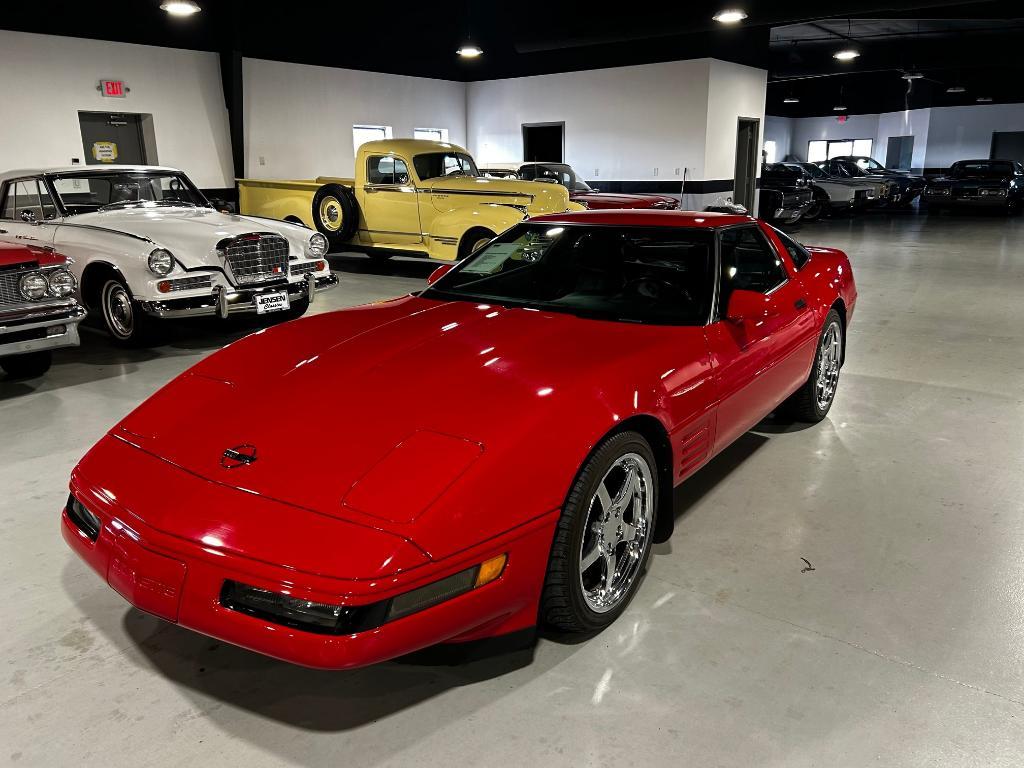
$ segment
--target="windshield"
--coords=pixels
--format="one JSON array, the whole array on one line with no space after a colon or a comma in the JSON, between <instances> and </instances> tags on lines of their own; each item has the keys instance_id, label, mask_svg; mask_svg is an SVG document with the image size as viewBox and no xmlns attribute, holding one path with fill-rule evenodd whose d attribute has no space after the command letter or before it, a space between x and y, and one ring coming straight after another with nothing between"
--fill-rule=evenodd
<instances>
[{"instance_id":1,"label":"windshield","mask_svg":"<svg viewBox=\"0 0 1024 768\"><path fill-rule=\"evenodd\" d=\"M537 180L554 182L566 187L571 191L585 192L593 190L586 182L578 178L573 169L568 164L544 163L536 163L521 167L519 177L525 180Z\"/></svg>"},{"instance_id":2,"label":"windshield","mask_svg":"<svg viewBox=\"0 0 1024 768\"><path fill-rule=\"evenodd\" d=\"M199 207L209 207L209 203L183 173L167 172L112 171L108 172L65 174L51 178L51 183L67 214L72 215L106 209L147 204Z\"/></svg>"},{"instance_id":3,"label":"windshield","mask_svg":"<svg viewBox=\"0 0 1024 768\"><path fill-rule=\"evenodd\" d=\"M805 170L812 178L824 178L828 176L823 170L811 163L802 163L798 165Z\"/></svg>"},{"instance_id":4,"label":"windshield","mask_svg":"<svg viewBox=\"0 0 1024 768\"><path fill-rule=\"evenodd\" d=\"M584 317L625 322L676 325L703 325L709 317L713 288L711 268L714 240L712 231L678 228L648 228L522 223L503 234L429 288L422 294L428 298L485 302L568 313Z\"/></svg>"},{"instance_id":5,"label":"windshield","mask_svg":"<svg viewBox=\"0 0 1024 768\"><path fill-rule=\"evenodd\" d=\"M452 152L438 152L414 156L413 163L417 174L421 180L425 180L450 176L466 176L477 177L481 175L472 158L468 154Z\"/></svg>"},{"instance_id":6,"label":"windshield","mask_svg":"<svg viewBox=\"0 0 1024 768\"><path fill-rule=\"evenodd\" d=\"M873 159L866 157L855 158L855 162L859 168L863 170L882 171L886 171L885 167Z\"/></svg>"},{"instance_id":7,"label":"windshield","mask_svg":"<svg viewBox=\"0 0 1024 768\"><path fill-rule=\"evenodd\" d=\"M1008 162L958 162L952 166L952 176L959 178L969 177L992 178L1002 178L1013 174L1013 165Z\"/></svg>"}]
</instances>

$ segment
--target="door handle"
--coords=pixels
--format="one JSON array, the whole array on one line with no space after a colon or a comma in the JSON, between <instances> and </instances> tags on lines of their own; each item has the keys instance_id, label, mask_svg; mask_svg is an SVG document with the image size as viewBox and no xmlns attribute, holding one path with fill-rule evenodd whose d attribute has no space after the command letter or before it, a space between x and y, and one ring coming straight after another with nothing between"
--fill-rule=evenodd
<instances>
[{"instance_id":1,"label":"door handle","mask_svg":"<svg viewBox=\"0 0 1024 768\"><path fill-rule=\"evenodd\" d=\"M797 310L806 308L807 304L806 300L802 297L794 301L794 306Z\"/></svg>"}]
</instances>

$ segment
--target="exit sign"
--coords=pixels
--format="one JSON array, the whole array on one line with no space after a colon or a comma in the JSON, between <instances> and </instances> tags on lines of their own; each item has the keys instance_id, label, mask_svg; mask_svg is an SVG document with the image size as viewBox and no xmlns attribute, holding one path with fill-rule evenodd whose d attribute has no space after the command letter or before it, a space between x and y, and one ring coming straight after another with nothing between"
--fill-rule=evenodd
<instances>
[{"instance_id":1,"label":"exit sign","mask_svg":"<svg viewBox=\"0 0 1024 768\"><path fill-rule=\"evenodd\" d=\"M98 89L103 97L117 97L122 98L126 97L127 89L123 80L101 80Z\"/></svg>"}]
</instances>

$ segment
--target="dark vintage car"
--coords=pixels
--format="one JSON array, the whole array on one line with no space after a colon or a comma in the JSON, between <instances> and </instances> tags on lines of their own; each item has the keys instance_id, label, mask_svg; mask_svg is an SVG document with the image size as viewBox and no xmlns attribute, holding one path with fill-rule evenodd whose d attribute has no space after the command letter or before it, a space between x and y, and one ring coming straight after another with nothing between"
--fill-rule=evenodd
<instances>
[{"instance_id":1,"label":"dark vintage car","mask_svg":"<svg viewBox=\"0 0 1024 768\"><path fill-rule=\"evenodd\" d=\"M881 204L887 207L909 207L921 194L925 185L924 177L910 174L904 171L889 169L870 157L862 156L839 156L817 164L825 173L842 178L884 180L890 183L889 193Z\"/></svg>"},{"instance_id":2,"label":"dark vintage car","mask_svg":"<svg viewBox=\"0 0 1024 768\"><path fill-rule=\"evenodd\" d=\"M775 223L794 223L802 219L814 205L814 194L803 174L778 163L768 163L763 165L760 180L760 189L759 216L765 220Z\"/></svg>"},{"instance_id":3,"label":"dark vintage car","mask_svg":"<svg viewBox=\"0 0 1024 768\"><path fill-rule=\"evenodd\" d=\"M561 184L569 190L571 201L584 204L590 209L653 209L674 210L679 208L679 200L673 196L658 194L619 193L602 192L598 189L592 187L578 176L570 165L564 163L544 162L527 162L518 165L510 166L479 168L483 175L498 178L510 178L526 180L546 181Z\"/></svg>"},{"instance_id":4,"label":"dark vintage car","mask_svg":"<svg viewBox=\"0 0 1024 768\"><path fill-rule=\"evenodd\" d=\"M76 287L76 280L67 269L66 259L49 248L37 247L3 235L0 229L0 368L11 378L29 378L41 375L49 369L53 348L79 345L78 324L87 313L73 297Z\"/></svg>"},{"instance_id":5,"label":"dark vintage car","mask_svg":"<svg viewBox=\"0 0 1024 768\"><path fill-rule=\"evenodd\" d=\"M954 163L946 174L930 180L925 189L923 198L931 210L936 211L945 208L979 208L1003 210L1009 213L1018 213L1024 200L1024 166L1019 162L1008 160L983 160L964 160Z\"/></svg>"}]
</instances>

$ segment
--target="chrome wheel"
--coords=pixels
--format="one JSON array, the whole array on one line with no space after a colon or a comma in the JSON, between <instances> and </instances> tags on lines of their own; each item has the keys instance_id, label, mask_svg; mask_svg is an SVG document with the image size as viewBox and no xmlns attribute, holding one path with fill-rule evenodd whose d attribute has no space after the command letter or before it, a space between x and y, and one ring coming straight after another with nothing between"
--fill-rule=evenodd
<instances>
[{"instance_id":1,"label":"chrome wheel","mask_svg":"<svg viewBox=\"0 0 1024 768\"><path fill-rule=\"evenodd\" d=\"M120 339L128 339L132 337L135 327L135 321L132 300L125 286L118 281L112 280L105 284L102 294L102 309L106 325L111 334Z\"/></svg>"},{"instance_id":2,"label":"chrome wheel","mask_svg":"<svg viewBox=\"0 0 1024 768\"><path fill-rule=\"evenodd\" d=\"M341 229L343 215L340 202L334 197L328 196L323 199L320 205L320 219L323 226L332 232L336 232Z\"/></svg>"},{"instance_id":3,"label":"chrome wheel","mask_svg":"<svg viewBox=\"0 0 1024 768\"><path fill-rule=\"evenodd\" d=\"M474 253L488 243L493 238L485 237L476 240L473 244L470 250L470 253Z\"/></svg>"},{"instance_id":4,"label":"chrome wheel","mask_svg":"<svg viewBox=\"0 0 1024 768\"><path fill-rule=\"evenodd\" d=\"M640 571L651 532L654 512L654 488L652 471L646 459L637 453L626 453L617 459L605 474L590 501L579 556L579 577L583 595L588 607L596 613L605 613L616 607L629 592Z\"/></svg>"},{"instance_id":5,"label":"chrome wheel","mask_svg":"<svg viewBox=\"0 0 1024 768\"><path fill-rule=\"evenodd\" d=\"M842 332L840 324L833 320L824 332L818 354L818 373L815 385L815 394L818 407L823 411L828 409L835 394L839 376L842 347Z\"/></svg>"}]
</instances>

